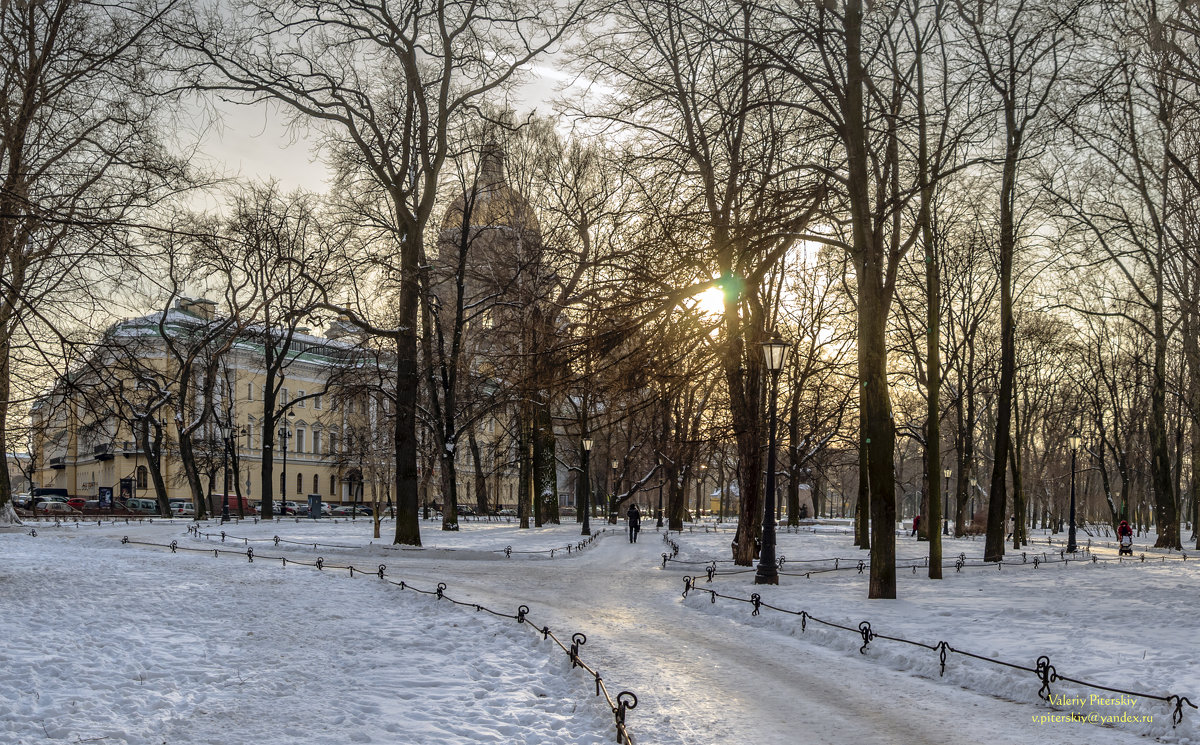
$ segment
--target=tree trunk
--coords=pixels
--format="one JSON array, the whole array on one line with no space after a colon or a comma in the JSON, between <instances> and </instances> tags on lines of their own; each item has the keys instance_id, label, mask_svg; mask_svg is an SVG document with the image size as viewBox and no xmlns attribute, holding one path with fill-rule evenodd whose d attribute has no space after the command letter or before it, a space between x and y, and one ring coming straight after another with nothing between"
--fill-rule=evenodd
<instances>
[{"instance_id":1,"label":"tree trunk","mask_svg":"<svg viewBox=\"0 0 1200 745\"><path fill-rule=\"evenodd\" d=\"M531 495L533 487L532 448L531 425L527 406L522 406L518 428L518 500L517 509L520 529L526 529L530 528Z\"/></svg>"},{"instance_id":2,"label":"tree trunk","mask_svg":"<svg viewBox=\"0 0 1200 745\"><path fill-rule=\"evenodd\" d=\"M1014 400L1015 354L1015 332L1013 314L1013 269L1015 249L1015 232L1014 195L1021 135L1016 131L1015 114L1011 105L1006 101L1007 144L1001 184L999 252L1000 274L1000 315L1001 351L993 466L989 488L988 513L984 552L984 561L1002 561L1005 551L1007 492L1007 470L1011 444L1011 423Z\"/></svg>"},{"instance_id":3,"label":"tree trunk","mask_svg":"<svg viewBox=\"0 0 1200 745\"><path fill-rule=\"evenodd\" d=\"M1151 474L1155 504L1155 519L1158 535L1155 546L1180 550L1181 546L1179 523L1179 514L1171 473L1166 416L1166 362L1167 340L1163 315L1163 278L1160 264L1156 279L1156 306L1154 310L1154 357L1151 392L1151 413L1149 430L1152 460Z\"/></svg>"},{"instance_id":4,"label":"tree trunk","mask_svg":"<svg viewBox=\"0 0 1200 745\"><path fill-rule=\"evenodd\" d=\"M671 468L668 472L668 531L682 531L685 508L682 489L680 483L678 469Z\"/></svg>"},{"instance_id":5,"label":"tree trunk","mask_svg":"<svg viewBox=\"0 0 1200 745\"><path fill-rule=\"evenodd\" d=\"M395 489L397 516L394 544L421 546L419 518L416 425L416 413L418 386L418 377L416 325L416 287L409 289L406 280L401 300L401 323L409 323L397 337L396 356L397 404L393 435L395 454ZM402 244L403 265L415 274L417 261L415 255L408 259L406 244Z\"/></svg>"},{"instance_id":6,"label":"tree trunk","mask_svg":"<svg viewBox=\"0 0 1200 745\"><path fill-rule=\"evenodd\" d=\"M560 523L557 487L556 441L554 432L552 415L548 401L544 400L536 403L533 408L535 420L534 424L533 457L535 488L535 495L538 507L536 512L537 526Z\"/></svg>"},{"instance_id":7,"label":"tree trunk","mask_svg":"<svg viewBox=\"0 0 1200 745\"><path fill-rule=\"evenodd\" d=\"M758 537L761 531L763 458L761 442L762 362L757 348L759 330L756 319L749 319L744 324L755 331L748 344L742 339L743 324L737 322L739 313L736 300L727 293L725 306L726 322L726 342L723 363L730 394L730 407L738 454L739 520L735 539L732 546L734 564L750 567L757 552ZM679 528L674 527L676 515L672 515L672 529L682 529L683 487L680 483Z\"/></svg>"},{"instance_id":8,"label":"tree trunk","mask_svg":"<svg viewBox=\"0 0 1200 745\"><path fill-rule=\"evenodd\" d=\"M439 453L440 481L442 495L442 531L455 531L459 530L458 521L458 512L456 458L453 450L446 450L452 444L441 445Z\"/></svg>"},{"instance_id":9,"label":"tree trunk","mask_svg":"<svg viewBox=\"0 0 1200 745\"><path fill-rule=\"evenodd\" d=\"M480 515L489 515L489 505L486 475L484 471L480 449L474 428L471 428L468 433L468 442L472 458L474 473L476 512Z\"/></svg>"}]
</instances>

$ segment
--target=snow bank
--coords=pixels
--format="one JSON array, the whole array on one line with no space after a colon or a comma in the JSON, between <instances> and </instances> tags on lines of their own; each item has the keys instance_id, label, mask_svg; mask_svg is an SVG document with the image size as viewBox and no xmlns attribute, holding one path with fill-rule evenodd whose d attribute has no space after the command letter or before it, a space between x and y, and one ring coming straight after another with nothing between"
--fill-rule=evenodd
<instances>
[{"instance_id":1,"label":"snow bank","mask_svg":"<svg viewBox=\"0 0 1200 745\"><path fill-rule=\"evenodd\" d=\"M0 741L16 745L51 740L116 744L254 743L260 745L305 743L602 743L612 739L612 713L590 695L591 681L572 670L563 652L517 623L451 607L384 583L353 581L340 574L123 546L109 529L42 528L38 535L0 534L0 629L7 641L0 649ZM180 531L165 524L145 531Z\"/></svg>"}]
</instances>

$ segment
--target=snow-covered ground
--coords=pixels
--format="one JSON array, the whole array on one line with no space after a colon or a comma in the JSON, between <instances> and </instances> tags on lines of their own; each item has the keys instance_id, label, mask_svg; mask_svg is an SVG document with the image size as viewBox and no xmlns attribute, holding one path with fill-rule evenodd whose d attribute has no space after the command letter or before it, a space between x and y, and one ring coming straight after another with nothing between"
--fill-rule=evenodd
<instances>
[{"instance_id":1,"label":"snow-covered ground","mask_svg":"<svg viewBox=\"0 0 1200 745\"><path fill-rule=\"evenodd\" d=\"M198 535L185 532L186 523L46 526L0 534L0 742L205 743L611 743L613 714L595 693L592 677L572 667L560 649L524 625L401 589L368 575L290 565L266 557L376 570L425 590L446 582L448 595L510 614L527 604L531 619L566 640L577 630L588 635L581 657L599 670L612 693L628 688L640 699L627 721L638 744L731 743L1125 743L1153 736L1165 742L1199 743L1200 712L1187 708L1183 725L1172 730L1168 708L1159 703L1051 707L1037 698L1037 676L952 655L939 679L936 652L878 639L860 656L861 636L782 615L694 592L683 600L683 574L704 575L701 565L660 564L667 547L651 528L632 546L618 529L578 552L578 524L522 531L510 524L467 523L455 534L423 524L424 549L400 551L371 535L370 520L203 524ZM903 570L898 601L867 601L864 576L852 570L793 577L807 559L860 557L848 534L837 525L779 537L779 553L787 557L779 587L753 586L753 573L720 574L698 586L741 598L758 591L763 601L852 627L867 619L876 633L936 643L1028 666L1045 653L1062 675L1136 691L1177 693L1200 701L1200 681L1191 656L1199 626L1190 600L1199 569L1193 560L1148 563L948 569L942 583ZM698 531L674 535L683 561L727 560L731 534ZM197 548L253 549L258 559L120 543L125 534L132 540ZM1099 725L1068 720L1071 713L1152 716L1154 722ZM979 557L981 541L948 541L946 556ZM927 544L899 538L902 558L923 556ZM1053 693L1086 698L1092 691L1057 682Z\"/></svg>"}]
</instances>

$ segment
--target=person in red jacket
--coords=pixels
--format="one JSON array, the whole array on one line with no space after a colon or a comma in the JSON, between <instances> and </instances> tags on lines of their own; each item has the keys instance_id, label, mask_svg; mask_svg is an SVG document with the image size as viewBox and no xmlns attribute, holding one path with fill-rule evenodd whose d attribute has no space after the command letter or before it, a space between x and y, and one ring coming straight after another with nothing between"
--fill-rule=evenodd
<instances>
[{"instance_id":1,"label":"person in red jacket","mask_svg":"<svg viewBox=\"0 0 1200 745\"><path fill-rule=\"evenodd\" d=\"M910 536L915 536L919 528L921 518L920 514L913 517L913 524L912 531Z\"/></svg>"},{"instance_id":2,"label":"person in red jacket","mask_svg":"<svg viewBox=\"0 0 1200 745\"><path fill-rule=\"evenodd\" d=\"M1132 536L1133 532L1127 521L1122 520L1117 529L1117 533L1120 545L1120 553L1126 553L1132 555Z\"/></svg>"}]
</instances>

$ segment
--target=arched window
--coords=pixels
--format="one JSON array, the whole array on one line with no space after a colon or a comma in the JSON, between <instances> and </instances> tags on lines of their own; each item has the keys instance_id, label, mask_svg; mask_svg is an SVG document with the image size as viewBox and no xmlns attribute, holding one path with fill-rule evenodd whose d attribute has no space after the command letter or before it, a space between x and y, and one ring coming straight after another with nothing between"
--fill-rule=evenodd
<instances>
[{"instance_id":1,"label":"arched window","mask_svg":"<svg viewBox=\"0 0 1200 745\"><path fill-rule=\"evenodd\" d=\"M148 489L148 469L144 466L138 465L136 472L136 484L138 489Z\"/></svg>"},{"instance_id":2,"label":"arched window","mask_svg":"<svg viewBox=\"0 0 1200 745\"><path fill-rule=\"evenodd\" d=\"M314 474L312 481L312 487L313 493L320 493L319 479L318 475Z\"/></svg>"},{"instance_id":3,"label":"arched window","mask_svg":"<svg viewBox=\"0 0 1200 745\"><path fill-rule=\"evenodd\" d=\"M296 495L299 496L303 493L303 475L298 473L296 477Z\"/></svg>"}]
</instances>

